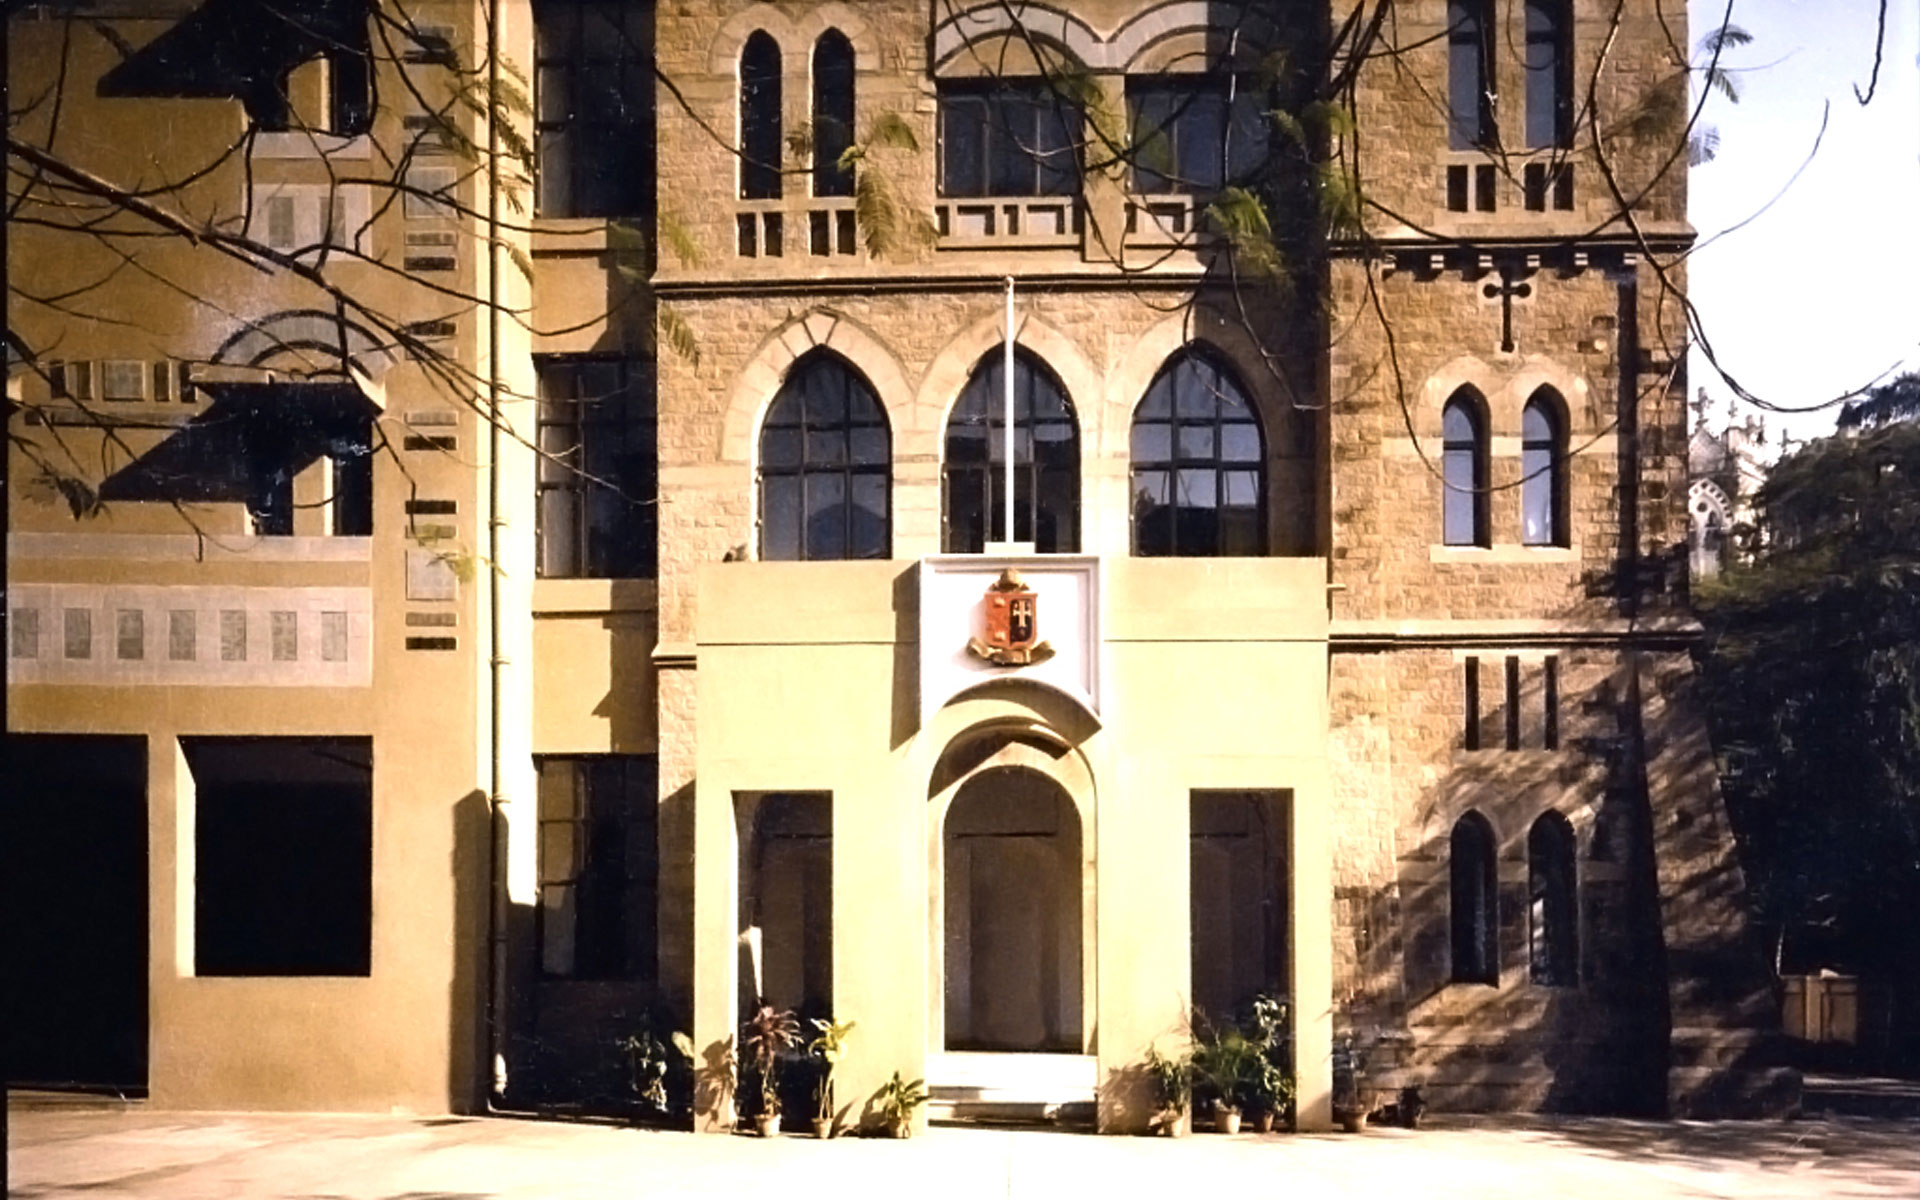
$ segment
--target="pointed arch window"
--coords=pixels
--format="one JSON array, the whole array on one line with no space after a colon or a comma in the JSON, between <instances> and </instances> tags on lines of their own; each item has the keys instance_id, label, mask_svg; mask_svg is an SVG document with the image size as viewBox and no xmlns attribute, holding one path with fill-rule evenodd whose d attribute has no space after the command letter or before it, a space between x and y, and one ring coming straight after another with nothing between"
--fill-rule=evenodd
<instances>
[{"instance_id":1,"label":"pointed arch window","mask_svg":"<svg viewBox=\"0 0 1920 1200\"><path fill-rule=\"evenodd\" d=\"M1039 553L1075 552L1079 545L1079 439L1076 415L1062 387L1046 367L1024 351L1015 352L1014 538L1018 542L1032 542ZM988 541L1000 541L1004 530L1005 437L1003 348L996 347L978 364L947 420L943 477L945 525L944 548L949 553L980 553Z\"/></svg>"},{"instance_id":2,"label":"pointed arch window","mask_svg":"<svg viewBox=\"0 0 1920 1200\"><path fill-rule=\"evenodd\" d=\"M1572 104L1571 23L1566 0L1527 0L1525 7L1526 141L1529 148L1562 148L1572 144Z\"/></svg>"},{"instance_id":3,"label":"pointed arch window","mask_svg":"<svg viewBox=\"0 0 1920 1200\"><path fill-rule=\"evenodd\" d=\"M1568 544L1566 448L1564 405L1554 391L1542 387L1528 403L1522 413L1522 543L1529 546L1564 546Z\"/></svg>"},{"instance_id":4,"label":"pointed arch window","mask_svg":"<svg viewBox=\"0 0 1920 1200\"><path fill-rule=\"evenodd\" d=\"M1578 931L1575 838L1570 823L1559 812L1547 812L1534 822L1528 837L1529 883L1529 966L1531 983L1549 986L1572 986L1577 983L1578 959Z\"/></svg>"},{"instance_id":5,"label":"pointed arch window","mask_svg":"<svg viewBox=\"0 0 1920 1200\"><path fill-rule=\"evenodd\" d=\"M747 39L740 62L740 196L747 200L779 199L782 193L781 168L783 143L782 116L782 54L776 41L764 31L756 31Z\"/></svg>"},{"instance_id":6,"label":"pointed arch window","mask_svg":"<svg viewBox=\"0 0 1920 1200\"><path fill-rule=\"evenodd\" d=\"M1475 390L1465 386L1446 404L1442 418L1443 543L1450 546L1485 546L1489 544L1488 448L1484 405Z\"/></svg>"},{"instance_id":7,"label":"pointed arch window","mask_svg":"<svg viewBox=\"0 0 1920 1200\"><path fill-rule=\"evenodd\" d=\"M1497 931L1497 883L1495 842L1490 823L1478 812L1468 812L1453 826L1449 853L1452 978L1454 982L1498 984Z\"/></svg>"},{"instance_id":8,"label":"pointed arch window","mask_svg":"<svg viewBox=\"0 0 1920 1200\"><path fill-rule=\"evenodd\" d=\"M1134 415L1131 433L1132 550L1136 556L1250 556L1265 553L1264 438L1259 419L1236 378L1210 355L1187 349L1168 363L1151 384Z\"/></svg>"},{"instance_id":9,"label":"pointed arch window","mask_svg":"<svg viewBox=\"0 0 1920 1200\"><path fill-rule=\"evenodd\" d=\"M854 195L854 178L851 166L842 166L841 160L854 141L855 101L855 55L850 41L838 30L831 29L819 36L813 51L813 93L812 126L814 195L822 197L842 197Z\"/></svg>"},{"instance_id":10,"label":"pointed arch window","mask_svg":"<svg viewBox=\"0 0 1920 1200\"><path fill-rule=\"evenodd\" d=\"M826 351L817 351L794 364L763 421L759 447L760 503L760 557L769 561L807 561L886 558L891 551L890 508L890 434L884 409L867 381L840 358Z\"/></svg>"},{"instance_id":11,"label":"pointed arch window","mask_svg":"<svg viewBox=\"0 0 1920 1200\"><path fill-rule=\"evenodd\" d=\"M1497 141L1493 100L1494 81L1492 77L1489 33L1491 26L1488 0L1450 0L1448 7L1449 95L1450 146L1455 150L1491 146Z\"/></svg>"}]
</instances>

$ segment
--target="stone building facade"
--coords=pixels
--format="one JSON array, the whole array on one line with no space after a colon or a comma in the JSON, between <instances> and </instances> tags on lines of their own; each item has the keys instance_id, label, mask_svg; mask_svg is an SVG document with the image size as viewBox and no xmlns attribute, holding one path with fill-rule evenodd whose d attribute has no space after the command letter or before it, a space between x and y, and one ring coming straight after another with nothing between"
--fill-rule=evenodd
<instances>
[{"instance_id":1,"label":"stone building facade","mask_svg":"<svg viewBox=\"0 0 1920 1200\"><path fill-rule=\"evenodd\" d=\"M26 128L96 177L156 184L188 225L245 233L288 258L261 272L174 237L76 307L9 300L32 361L12 366L9 725L32 768L10 803L35 846L85 840L57 797L86 794L142 879L113 891L124 950L44 995L45 1076L114 1076L178 1107L475 1108L605 1103L625 1088L623 1038L641 1028L691 1032L698 1127L725 1126L736 1104L712 1069L760 1001L859 1024L836 1087L849 1121L893 1071L929 1080L937 1116L1095 1107L1102 1130L1141 1129L1153 1112L1138 1064L1260 992L1288 998L1301 1128L1330 1121L1337 1046L1379 1091L1412 1084L1443 1108L1703 1113L1765 1106L1783 1081L1764 1066L1773 1007L1689 681L1682 334L1685 162L1644 118L1686 40L1652 4L1409 2L1370 33L1311 3L589 3L421 4L404 33L350 5L317 3L297 36L262 16L269 69L238 66L205 7L132 0L103 15L118 41L43 9L11 18L14 93L60 64L89 85ZM1303 139L1357 182L1366 203L1263 270L1214 201L1287 153L1284 61L1341 81L1351 120L1321 116ZM35 284L111 271L119 243L24 225L8 240L10 276ZM1333 171L1268 191L1276 229L1305 219ZM530 110L446 102L478 77L531 84ZM22 967L42 982L78 916L40 921ZM83 1010L127 1045L117 1063L83 1063ZM1025 625L987 626L996 597L1025 605ZM76 522L69 476L105 499Z\"/></svg>"}]
</instances>

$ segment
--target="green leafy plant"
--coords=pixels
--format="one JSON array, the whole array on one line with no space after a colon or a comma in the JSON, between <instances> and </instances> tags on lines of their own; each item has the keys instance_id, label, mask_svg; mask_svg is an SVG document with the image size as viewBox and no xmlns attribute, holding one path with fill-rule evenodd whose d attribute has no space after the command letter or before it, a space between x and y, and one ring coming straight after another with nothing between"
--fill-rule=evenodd
<instances>
[{"instance_id":1,"label":"green leafy plant","mask_svg":"<svg viewBox=\"0 0 1920 1200\"><path fill-rule=\"evenodd\" d=\"M848 1038L855 1027L857 1022L838 1023L829 1019L813 1018L812 1023L818 1034L806 1047L820 1062L821 1070L816 1087L817 1115L820 1120L829 1121L833 1120L833 1077L836 1066L843 1055Z\"/></svg>"},{"instance_id":2,"label":"green leafy plant","mask_svg":"<svg viewBox=\"0 0 1920 1200\"><path fill-rule=\"evenodd\" d=\"M1202 1023L1193 1057L1193 1071L1200 1085L1198 1090L1218 1111L1238 1111L1246 1107L1251 1085L1261 1060L1260 1047L1236 1026L1216 1027Z\"/></svg>"},{"instance_id":3,"label":"green leafy plant","mask_svg":"<svg viewBox=\"0 0 1920 1200\"><path fill-rule=\"evenodd\" d=\"M1146 1073L1155 1090L1155 1101L1159 1114L1155 1124L1172 1124L1187 1114L1193 1098L1193 1080L1192 1059L1190 1054L1168 1055L1162 1053L1156 1045L1150 1045L1147 1050L1145 1066Z\"/></svg>"},{"instance_id":4,"label":"green leafy plant","mask_svg":"<svg viewBox=\"0 0 1920 1200\"><path fill-rule=\"evenodd\" d=\"M930 1098L924 1086L924 1078L905 1082L897 1069L888 1082L883 1085L874 1096L874 1103L889 1131L896 1137L910 1136L913 1113Z\"/></svg>"},{"instance_id":5,"label":"green leafy plant","mask_svg":"<svg viewBox=\"0 0 1920 1200\"><path fill-rule=\"evenodd\" d=\"M669 1074L679 1062L692 1060L692 1044L686 1034L675 1032L669 1042L663 1042L652 1028L645 1028L622 1039L619 1044L629 1059L631 1085L645 1106L657 1114L666 1114L671 1108L668 1084Z\"/></svg>"},{"instance_id":6,"label":"green leafy plant","mask_svg":"<svg viewBox=\"0 0 1920 1200\"><path fill-rule=\"evenodd\" d=\"M801 1040L801 1033L797 1018L791 1009L779 1009L763 1004L744 1026L742 1042L760 1089L760 1117L777 1117L780 1113L778 1078L780 1056L798 1046Z\"/></svg>"}]
</instances>

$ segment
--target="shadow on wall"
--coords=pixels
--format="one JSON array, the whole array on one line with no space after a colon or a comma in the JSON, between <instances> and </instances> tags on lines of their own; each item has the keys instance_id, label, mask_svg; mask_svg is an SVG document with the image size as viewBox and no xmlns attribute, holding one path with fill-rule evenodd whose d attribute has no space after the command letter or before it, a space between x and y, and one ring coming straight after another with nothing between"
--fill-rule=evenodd
<instances>
[{"instance_id":1,"label":"shadow on wall","mask_svg":"<svg viewBox=\"0 0 1920 1200\"><path fill-rule=\"evenodd\" d=\"M449 1011L450 1039L448 1094L455 1111L485 1111L492 1075L488 1016L490 902L492 818L486 794L476 789L454 804L451 873L454 891L453 922L454 954Z\"/></svg>"},{"instance_id":2,"label":"shadow on wall","mask_svg":"<svg viewBox=\"0 0 1920 1200\"><path fill-rule=\"evenodd\" d=\"M1357 950L1338 1025L1362 1045L1369 1086L1381 1093L1416 1083L1435 1110L1492 1110L1629 1115L1754 1115L1791 1108L1796 1082L1785 1073L1765 957L1744 924L1743 885L1714 788L1703 733L1679 699L1685 674L1616 659L1600 674L1588 670L1576 704L1567 705L1569 741L1584 755L1463 754L1427 801L1430 816L1400 860L1397 882L1389 887L1342 889L1338 916ZM1576 816L1575 917L1564 930L1577 946L1558 966L1546 949L1551 917L1529 838L1543 812ZM1471 883L1456 880L1454 831L1468 812L1480 813L1495 833L1489 897L1476 901ZM1485 727L1507 728L1502 705L1483 711ZM1476 927L1491 937L1484 961L1473 948ZM1456 902L1485 917L1454 921Z\"/></svg>"}]
</instances>

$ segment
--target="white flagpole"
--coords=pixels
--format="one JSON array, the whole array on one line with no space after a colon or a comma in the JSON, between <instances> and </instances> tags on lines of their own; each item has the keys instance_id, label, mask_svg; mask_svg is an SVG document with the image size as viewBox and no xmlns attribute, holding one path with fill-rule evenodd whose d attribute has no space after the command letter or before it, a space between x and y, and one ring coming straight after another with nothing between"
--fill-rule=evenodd
<instances>
[{"instance_id":1,"label":"white flagpole","mask_svg":"<svg viewBox=\"0 0 1920 1200\"><path fill-rule=\"evenodd\" d=\"M1005 331L1003 371L1004 383L1004 540L1010 548L1015 538L1015 403L1014 367L1015 313L1014 309L1015 279L1009 275L1006 279Z\"/></svg>"}]
</instances>

